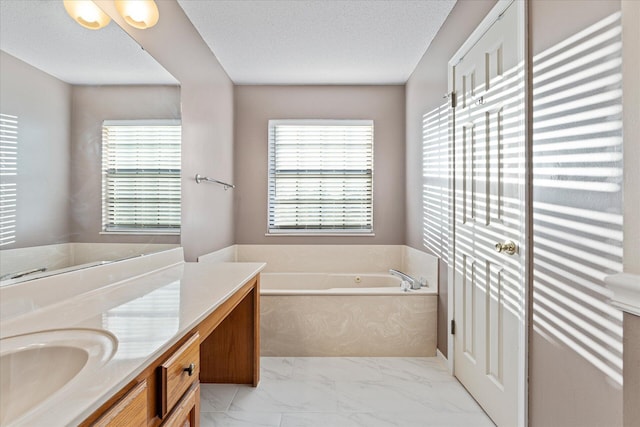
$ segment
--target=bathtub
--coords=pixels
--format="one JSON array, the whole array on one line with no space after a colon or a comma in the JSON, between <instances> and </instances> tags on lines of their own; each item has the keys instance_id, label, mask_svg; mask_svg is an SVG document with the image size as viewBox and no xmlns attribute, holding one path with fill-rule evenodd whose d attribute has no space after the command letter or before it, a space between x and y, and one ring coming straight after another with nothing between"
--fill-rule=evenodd
<instances>
[{"instance_id":1,"label":"bathtub","mask_svg":"<svg viewBox=\"0 0 640 427\"><path fill-rule=\"evenodd\" d=\"M405 292L400 288L401 280L388 274L354 274L318 273L262 273L261 278L261 295L365 295L369 294L382 295L400 295L411 296L416 292L422 294L434 293L434 289L426 288Z\"/></svg>"},{"instance_id":2,"label":"bathtub","mask_svg":"<svg viewBox=\"0 0 640 427\"><path fill-rule=\"evenodd\" d=\"M261 352L263 356L436 356L437 291L434 286L405 292L400 288L400 278L382 273L287 273L267 272L261 274Z\"/></svg>"}]
</instances>

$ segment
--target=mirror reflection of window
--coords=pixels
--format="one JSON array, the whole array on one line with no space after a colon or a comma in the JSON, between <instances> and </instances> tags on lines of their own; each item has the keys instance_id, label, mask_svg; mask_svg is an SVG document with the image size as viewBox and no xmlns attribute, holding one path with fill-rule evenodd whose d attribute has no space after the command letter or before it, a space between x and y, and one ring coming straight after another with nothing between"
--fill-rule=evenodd
<instances>
[{"instance_id":1,"label":"mirror reflection of window","mask_svg":"<svg viewBox=\"0 0 640 427\"><path fill-rule=\"evenodd\" d=\"M17 170L18 128L18 117L12 115L0 113L0 246L6 245L16 242L16 216L17 184L16 182Z\"/></svg>"},{"instance_id":2,"label":"mirror reflection of window","mask_svg":"<svg viewBox=\"0 0 640 427\"><path fill-rule=\"evenodd\" d=\"M181 126L179 121L173 120L110 120L103 123L102 149L103 215L102 232L131 233L178 234L180 230L181 216Z\"/></svg>"}]
</instances>

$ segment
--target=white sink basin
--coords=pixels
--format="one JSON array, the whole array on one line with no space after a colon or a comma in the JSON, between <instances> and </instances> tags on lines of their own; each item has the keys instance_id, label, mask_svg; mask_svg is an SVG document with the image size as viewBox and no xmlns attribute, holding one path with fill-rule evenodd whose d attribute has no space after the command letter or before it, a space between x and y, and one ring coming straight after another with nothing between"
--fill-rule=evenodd
<instances>
[{"instance_id":1,"label":"white sink basin","mask_svg":"<svg viewBox=\"0 0 640 427\"><path fill-rule=\"evenodd\" d=\"M4 426L18 422L45 402L58 397L63 398L64 392L82 377L92 373L92 369L101 366L111 358L117 348L117 339L108 331L85 329L67 329L46 331L0 339L0 425Z\"/></svg>"}]
</instances>

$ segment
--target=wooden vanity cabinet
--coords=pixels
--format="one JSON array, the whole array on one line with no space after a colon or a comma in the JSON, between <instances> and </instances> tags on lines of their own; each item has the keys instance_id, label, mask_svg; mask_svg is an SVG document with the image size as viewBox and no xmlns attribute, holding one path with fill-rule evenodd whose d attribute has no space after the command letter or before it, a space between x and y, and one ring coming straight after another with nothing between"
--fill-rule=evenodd
<instances>
[{"instance_id":1,"label":"wooden vanity cabinet","mask_svg":"<svg viewBox=\"0 0 640 427\"><path fill-rule=\"evenodd\" d=\"M258 385L260 368L259 319L259 274L248 282L149 366L130 383L116 394L83 422L79 426L118 427L122 426L149 427L199 427L200 383L230 383Z\"/></svg>"},{"instance_id":2,"label":"wooden vanity cabinet","mask_svg":"<svg viewBox=\"0 0 640 427\"><path fill-rule=\"evenodd\" d=\"M113 406L103 413L97 421L93 425L97 427L145 427L147 420L147 385L146 381L142 381L126 394L117 402Z\"/></svg>"},{"instance_id":3,"label":"wooden vanity cabinet","mask_svg":"<svg viewBox=\"0 0 640 427\"><path fill-rule=\"evenodd\" d=\"M176 406L171 414L166 418L161 427L194 427L200 425L200 388L199 384L195 384L185 395L181 401Z\"/></svg>"},{"instance_id":4,"label":"wooden vanity cabinet","mask_svg":"<svg viewBox=\"0 0 640 427\"><path fill-rule=\"evenodd\" d=\"M168 413L185 394L185 393L199 377L200 369L200 337L197 331L191 338L179 348L165 361L159 367L160 382L159 415L163 419Z\"/></svg>"}]
</instances>

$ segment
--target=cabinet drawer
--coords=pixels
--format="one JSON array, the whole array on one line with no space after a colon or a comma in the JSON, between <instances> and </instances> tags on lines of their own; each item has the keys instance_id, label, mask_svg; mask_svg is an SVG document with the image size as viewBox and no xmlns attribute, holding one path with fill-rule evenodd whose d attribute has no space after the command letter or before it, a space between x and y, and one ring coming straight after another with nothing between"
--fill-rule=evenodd
<instances>
[{"instance_id":1,"label":"cabinet drawer","mask_svg":"<svg viewBox=\"0 0 640 427\"><path fill-rule=\"evenodd\" d=\"M185 391L199 378L200 366L199 346L200 344L199 334L196 333L170 356L165 362L160 365L160 386L161 390L160 397L160 417L163 418L182 397Z\"/></svg>"},{"instance_id":2,"label":"cabinet drawer","mask_svg":"<svg viewBox=\"0 0 640 427\"><path fill-rule=\"evenodd\" d=\"M199 427L199 412L200 386L198 384L193 387L177 405L162 425L162 427Z\"/></svg>"},{"instance_id":3,"label":"cabinet drawer","mask_svg":"<svg viewBox=\"0 0 640 427\"><path fill-rule=\"evenodd\" d=\"M98 427L118 427L122 426L141 427L146 426L147 422L147 382L144 380L136 386L110 408L91 426Z\"/></svg>"}]
</instances>

